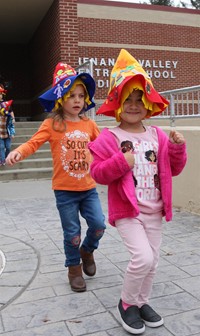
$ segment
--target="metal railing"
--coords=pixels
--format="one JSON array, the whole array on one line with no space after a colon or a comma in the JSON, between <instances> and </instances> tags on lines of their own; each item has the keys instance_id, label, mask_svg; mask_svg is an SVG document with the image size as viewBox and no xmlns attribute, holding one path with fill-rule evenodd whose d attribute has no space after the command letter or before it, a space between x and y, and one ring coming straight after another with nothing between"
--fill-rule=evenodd
<instances>
[{"instance_id":1,"label":"metal railing","mask_svg":"<svg viewBox=\"0 0 200 336\"><path fill-rule=\"evenodd\" d=\"M195 86L172 90L160 92L170 103L166 110L160 115L154 117L154 119L170 119L170 126L174 126L176 119L183 118L194 118L200 117L200 85ZM95 111L88 111L90 117L96 121L100 122L107 120L115 120L115 118L109 117L102 115L96 115L96 111L101 104L97 104Z\"/></svg>"},{"instance_id":2,"label":"metal railing","mask_svg":"<svg viewBox=\"0 0 200 336\"><path fill-rule=\"evenodd\" d=\"M170 119L171 126L173 126L175 122L175 120L181 118L181 119L186 118L193 118L200 117L200 85L198 86L188 87L180 89L172 90L168 91L160 92L166 99L170 101L170 103L167 109L160 115L155 118L161 119L165 119L164 118Z\"/></svg>"}]
</instances>

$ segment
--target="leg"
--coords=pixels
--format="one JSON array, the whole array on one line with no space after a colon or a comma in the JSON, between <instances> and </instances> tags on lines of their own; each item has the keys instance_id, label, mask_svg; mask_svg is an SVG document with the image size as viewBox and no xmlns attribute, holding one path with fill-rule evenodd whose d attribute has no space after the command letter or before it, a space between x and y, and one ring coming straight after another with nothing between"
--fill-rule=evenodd
<instances>
[{"instance_id":1,"label":"leg","mask_svg":"<svg viewBox=\"0 0 200 336\"><path fill-rule=\"evenodd\" d=\"M153 256L153 263L150 271L145 278L142 284L139 300L140 314L142 318L146 325L153 328L158 327L164 324L163 318L158 314L147 304L151 293L153 281L158 263L161 242L162 226L162 213L156 213L150 217L146 214L142 214L144 227L152 250Z\"/></svg>"},{"instance_id":2,"label":"leg","mask_svg":"<svg viewBox=\"0 0 200 336\"><path fill-rule=\"evenodd\" d=\"M103 214L100 201L96 190L95 188L90 190L86 191L84 197L82 198L80 210L81 216L85 219L88 226L85 239L83 241L82 246L86 251L91 252L98 248L99 242L99 241L102 237L106 228L106 226L104 222L105 218Z\"/></svg>"},{"instance_id":3,"label":"leg","mask_svg":"<svg viewBox=\"0 0 200 336\"><path fill-rule=\"evenodd\" d=\"M0 166L1 164L2 166L5 161L5 141L4 140L6 139L1 139L0 137Z\"/></svg>"},{"instance_id":4,"label":"leg","mask_svg":"<svg viewBox=\"0 0 200 336\"><path fill-rule=\"evenodd\" d=\"M68 191L59 191L54 191L56 199L56 203L60 216L63 230L64 242L64 248L66 259L65 266L69 268L68 272L68 276L71 287L72 290L76 292L82 292L86 290L86 285L82 275L82 269L80 263L80 256L79 247L81 239L81 229L79 217L79 200L81 193Z\"/></svg>"},{"instance_id":5,"label":"leg","mask_svg":"<svg viewBox=\"0 0 200 336\"><path fill-rule=\"evenodd\" d=\"M11 138L9 137L5 139L5 159L7 157L10 152L11 148Z\"/></svg>"},{"instance_id":6,"label":"leg","mask_svg":"<svg viewBox=\"0 0 200 336\"><path fill-rule=\"evenodd\" d=\"M102 212L101 206L98 195L95 188L86 192L84 198L81 203L81 213L82 217L86 220L88 227L85 238L82 244L80 251L81 256L83 264L83 270L86 275L90 276L94 276L96 272L96 267L93 254L93 251L98 248L99 242L103 235L106 227L104 221L104 216Z\"/></svg>"},{"instance_id":7,"label":"leg","mask_svg":"<svg viewBox=\"0 0 200 336\"><path fill-rule=\"evenodd\" d=\"M144 280L149 273L152 267L153 263L153 255L152 250L150 245L142 222L139 218L129 218L117 220L115 224L116 224L117 229L127 248L130 253L131 257L126 270L122 291L122 296L121 294L122 301L130 305L139 306L139 301L142 285Z\"/></svg>"},{"instance_id":8,"label":"leg","mask_svg":"<svg viewBox=\"0 0 200 336\"><path fill-rule=\"evenodd\" d=\"M161 242L161 233L162 213L157 214L153 214L150 218L149 214L141 214L135 219L128 218L116 221L117 228L121 236L131 255L131 259L126 270L122 292L122 302L121 307L121 319L123 319L123 326L128 331L126 323L126 314L128 317L129 310L136 306L139 310L140 315L145 324L151 327L156 327L161 326L164 322L160 315L159 315L145 302L148 302L152 287L153 280L158 262L159 254L159 250ZM137 332L134 329L134 332L138 333L138 328L142 330L142 326L138 327L138 323L137 314L131 319L132 323L132 327L136 328Z\"/></svg>"},{"instance_id":9,"label":"leg","mask_svg":"<svg viewBox=\"0 0 200 336\"><path fill-rule=\"evenodd\" d=\"M152 266L149 272L144 279L142 284L140 293L138 301L139 307L140 307L145 304L148 303L149 299L152 289L153 281L156 271L158 264L160 252L160 248L162 237L162 215L161 213L157 213L150 216L148 214L144 214L140 215L142 216L143 223L145 230L153 256L153 261Z\"/></svg>"},{"instance_id":10,"label":"leg","mask_svg":"<svg viewBox=\"0 0 200 336\"><path fill-rule=\"evenodd\" d=\"M143 321L140 315L138 304L138 300L141 287L141 283L145 274L148 272L152 262L152 255L150 250L148 244L143 227L139 219L125 218L125 219L116 220L115 224L119 233L125 244L127 248L130 253L131 257L127 267L125 276L120 300L118 306L118 312L120 321L122 325L125 330L132 334L142 334L145 330L145 326Z\"/></svg>"},{"instance_id":11,"label":"leg","mask_svg":"<svg viewBox=\"0 0 200 336\"><path fill-rule=\"evenodd\" d=\"M77 192L56 190L54 191L56 199L56 203L60 216L63 231L64 241L64 250L66 258L65 265L66 267L70 266L79 265L80 263L80 256L79 247L81 239L81 227L79 217L79 195L82 194Z\"/></svg>"}]
</instances>

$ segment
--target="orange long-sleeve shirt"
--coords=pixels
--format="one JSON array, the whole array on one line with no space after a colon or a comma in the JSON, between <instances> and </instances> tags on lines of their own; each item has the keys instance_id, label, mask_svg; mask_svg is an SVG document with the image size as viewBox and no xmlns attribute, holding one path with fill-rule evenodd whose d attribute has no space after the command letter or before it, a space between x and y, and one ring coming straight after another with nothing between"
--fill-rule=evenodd
<instances>
[{"instance_id":1,"label":"orange long-sleeve shirt","mask_svg":"<svg viewBox=\"0 0 200 336\"><path fill-rule=\"evenodd\" d=\"M95 122L90 119L82 119L78 122L66 121L66 132L59 132L52 129L52 119L45 119L43 122L37 132L25 143L15 149L21 154L23 159L31 155L41 146L46 142L50 142L51 151L53 162L52 190L59 190L80 191L89 190L95 187L96 185L89 172L91 159L91 155L88 149L87 144L97 138L99 134L99 130Z\"/></svg>"}]
</instances>

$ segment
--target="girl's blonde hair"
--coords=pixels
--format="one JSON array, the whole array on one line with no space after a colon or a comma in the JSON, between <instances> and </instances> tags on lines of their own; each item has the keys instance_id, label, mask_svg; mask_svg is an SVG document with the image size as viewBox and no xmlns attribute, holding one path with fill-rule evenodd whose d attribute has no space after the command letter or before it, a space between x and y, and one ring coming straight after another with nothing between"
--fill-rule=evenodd
<instances>
[{"instance_id":1,"label":"girl's blonde hair","mask_svg":"<svg viewBox=\"0 0 200 336\"><path fill-rule=\"evenodd\" d=\"M87 107L87 104L89 100L89 96L86 87L83 82L79 79L77 79L74 83L70 90L62 97L58 99L55 103L55 107L54 108L48 117L52 119L52 127L54 131L61 132L65 132L67 128L66 121L65 123L65 118L63 108L63 102L65 102L70 96L72 91L74 91L74 90L77 85L81 85L84 87L85 95L85 105L83 109L80 113L79 115L80 119L84 120L88 120L89 118L85 115L85 111Z\"/></svg>"}]
</instances>

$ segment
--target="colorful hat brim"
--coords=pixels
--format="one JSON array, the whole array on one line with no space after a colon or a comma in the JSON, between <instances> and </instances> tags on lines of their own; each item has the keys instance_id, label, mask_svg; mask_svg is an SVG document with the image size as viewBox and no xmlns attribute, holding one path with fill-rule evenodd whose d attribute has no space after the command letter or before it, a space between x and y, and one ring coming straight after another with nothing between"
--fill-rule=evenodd
<instances>
[{"instance_id":1,"label":"colorful hat brim","mask_svg":"<svg viewBox=\"0 0 200 336\"><path fill-rule=\"evenodd\" d=\"M124 79L120 85L113 87L106 100L97 111L96 114L102 114L108 116L115 117L115 111L120 107L121 101L120 102L121 97L121 93L126 83L134 78L137 80L139 80L142 85L144 94L146 95L147 100L148 100L152 103L157 105L158 109L160 109L155 112L153 110L150 116L154 116L158 115L163 112L166 108L168 106L169 102L157 92L151 84L152 83L148 82L142 74L137 74L139 75L129 76Z\"/></svg>"},{"instance_id":2,"label":"colorful hat brim","mask_svg":"<svg viewBox=\"0 0 200 336\"><path fill-rule=\"evenodd\" d=\"M8 101L4 101L0 102L2 108L3 107L6 109L10 107L12 105L13 101L14 100L10 100Z\"/></svg>"},{"instance_id":3,"label":"colorful hat brim","mask_svg":"<svg viewBox=\"0 0 200 336\"><path fill-rule=\"evenodd\" d=\"M10 115L11 111L9 111L9 109L11 106L13 102L13 100L8 100L10 101L4 101L0 102L0 115L1 113L4 117L6 114L6 116Z\"/></svg>"},{"instance_id":4,"label":"colorful hat brim","mask_svg":"<svg viewBox=\"0 0 200 336\"><path fill-rule=\"evenodd\" d=\"M52 111L55 106L55 101L56 101L62 97L70 90L74 83L77 78L81 79L85 86L87 90L91 104L88 104L86 110L88 110L96 106L93 100L93 98L95 93L95 89L96 85L94 80L89 73L81 73L74 76L68 76L59 82L53 87L44 93L38 98L40 102L45 109L46 113Z\"/></svg>"}]
</instances>

